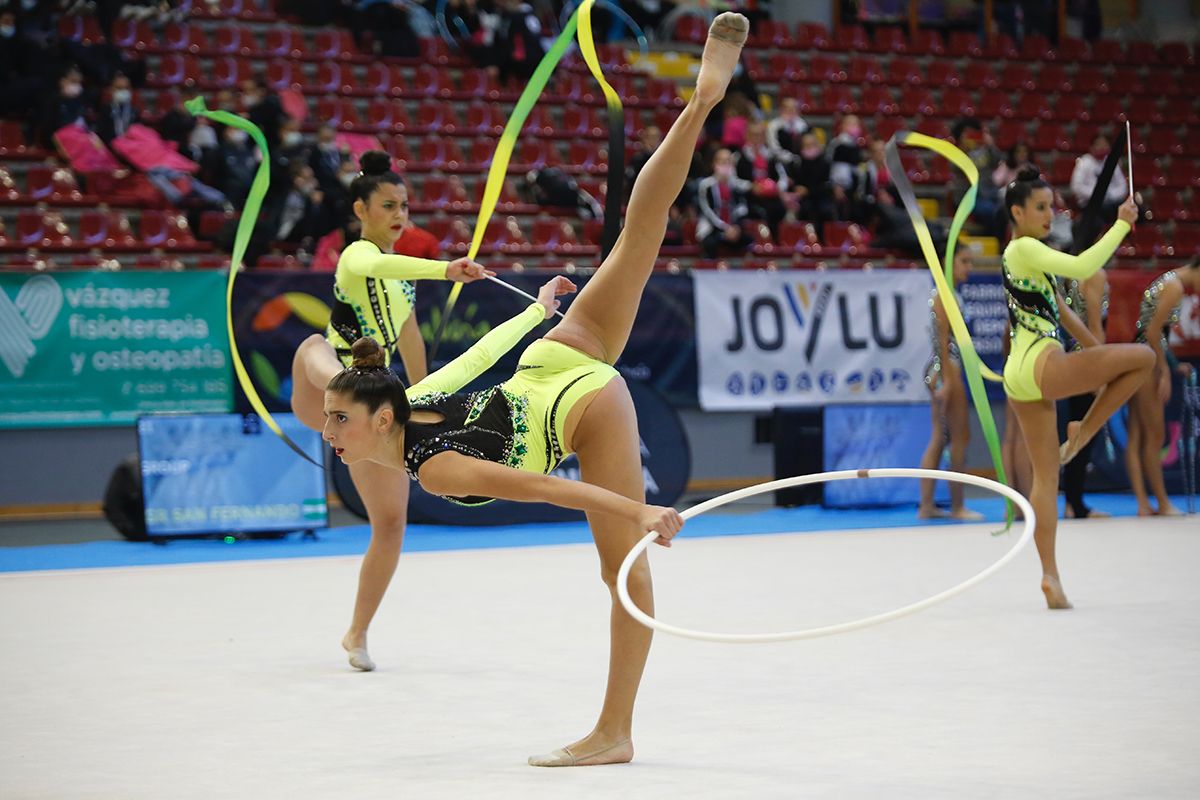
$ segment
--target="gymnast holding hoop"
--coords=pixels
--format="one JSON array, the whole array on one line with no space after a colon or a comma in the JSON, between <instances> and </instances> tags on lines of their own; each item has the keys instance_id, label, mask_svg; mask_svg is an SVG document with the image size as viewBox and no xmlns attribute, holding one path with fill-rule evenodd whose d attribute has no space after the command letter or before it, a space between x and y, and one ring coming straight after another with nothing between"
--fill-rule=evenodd
<instances>
[{"instance_id":1,"label":"gymnast holding hoop","mask_svg":"<svg viewBox=\"0 0 1200 800\"><path fill-rule=\"evenodd\" d=\"M673 509L646 505L636 415L629 392L613 365L624 349L666 230L669 210L685 182L705 119L723 97L749 31L743 15L723 12L712 22L692 97L638 177L629 200L625 227L611 252L555 328L524 350L515 375L503 384L470 394L456 393L557 310L557 297L576 289L566 278L556 277L543 286L535 303L491 331L461 356L406 391L393 372L383 369L377 341L361 339L353 343L354 364L342 371L330 347L312 347L322 374L336 372L326 388L324 437L346 464L406 471L428 491L467 505L483 504L495 498L548 503L586 511L601 563L601 573L612 598L609 674L602 710L592 732L568 746L528 760L533 766L576 766L629 762L634 756L631 734L634 703L653 635L620 606L615 586L623 558L649 530L665 545L681 529L682 517ZM642 555L629 578L629 591L642 609L654 609L649 561ZM582 481L563 480L546 474L571 452L578 455Z\"/></svg>"},{"instance_id":2,"label":"gymnast holding hoop","mask_svg":"<svg viewBox=\"0 0 1200 800\"><path fill-rule=\"evenodd\" d=\"M323 403L325 386L351 359L350 346L357 338L368 337L379 343L385 366L394 348L400 353L410 384L426 378L427 368L424 344L414 312L415 292L411 280L442 279L468 283L492 274L466 258L448 262L391 254L408 220L409 201L404 180L390 169L391 159L385 152L367 151L360 159L362 171L349 186L355 214L362 223L362 238L343 249L335 274L334 305L326 333L309 336L298 348L293 360L291 408L303 424L320 432L324 427ZM367 631L396 570L405 528L409 486L403 475L365 460L350 467L351 478L367 510L372 535L362 563L351 624L341 643L353 668L371 672L376 667L367 650Z\"/></svg>"},{"instance_id":3,"label":"gymnast holding hoop","mask_svg":"<svg viewBox=\"0 0 1200 800\"><path fill-rule=\"evenodd\" d=\"M1011 323L1010 352L1004 366L1004 387L1019 422L1032 464L1033 484L1029 497L1037 518L1035 540L1043 571L1041 587L1050 609L1072 608L1061 585L1055 554L1059 467L1070 461L1149 376L1154 364L1154 351L1142 344L1099 344L1079 318L1059 303L1051 275L1083 279L1098 271L1113 254L1137 217L1137 206L1131 197L1120 207L1116 223L1092 247L1075 257L1053 250L1040 240L1049 233L1053 210L1053 191L1034 169L1023 170L1006 191L1005 204L1013 226L1013 237L1003 253L1003 279ZM1067 441L1058 447L1055 400L1095 391L1097 398L1082 420L1068 424ZM1066 352L1058 336L1060 323L1084 346L1082 350Z\"/></svg>"}]
</instances>

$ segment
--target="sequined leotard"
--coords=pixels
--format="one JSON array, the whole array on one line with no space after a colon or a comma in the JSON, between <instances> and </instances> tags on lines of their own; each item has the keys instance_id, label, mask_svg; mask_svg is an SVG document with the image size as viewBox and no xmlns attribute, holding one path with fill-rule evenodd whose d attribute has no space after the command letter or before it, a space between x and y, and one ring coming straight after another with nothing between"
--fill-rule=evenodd
<instances>
[{"instance_id":1,"label":"sequined leotard","mask_svg":"<svg viewBox=\"0 0 1200 800\"><path fill-rule=\"evenodd\" d=\"M423 259L409 256L383 253L377 245L367 240L359 240L346 247L340 256L335 276L334 303L325 336L345 366L351 363L350 346L357 338L371 337L380 343L389 362L402 325L412 313L415 303L415 291L410 281L421 279L445 279L448 262Z\"/></svg>"},{"instance_id":2,"label":"sequined leotard","mask_svg":"<svg viewBox=\"0 0 1200 800\"><path fill-rule=\"evenodd\" d=\"M1072 311L1076 314L1086 326L1089 321L1089 311L1088 302L1083 290L1084 281L1073 278L1060 278L1056 281L1059 291ZM1102 330L1106 327L1109 310L1110 298L1109 286L1106 280L1103 292L1100 311L1100 326ZM1072 337L1064 328L1061 332L1065 341L1067 349L1075 351L1083 349L1082 345Z\"/></svg>"},{"instance_id":3,"label":"sequined leotard","mask_svg":"<svg viewBox=\"0 0 1200 800\"><path fill-rule=\"evenodd\" d=\"M932 356L926 367L924 375L924 381L929 388L936 388L940 384L943 377L943 366L941 360L940 336L936 311L936 304L938 297L938 291L935 287L931 292L929 300L929 329L931 340ZM947 355L949 360L961 370L962 365L961 356L957 343L951 331L947 331ZM960 309L964 307L961 295L954 289L955 301Z\"/></svg>"},{"instance_id":4,"label":"sequined leotard","mask_svg":"<svg viewBox=\"0 0 1200 800\"><path fill-rule=\"evenodd\" d=\"M1178 279L1174 271L1169 271L1155 279L1143 292L1139 310L1134 341L1140 343L1148 343L1148 330L1151 322L1160 305L1160 297L1167 283ZM1163 325L1161 333L1161 343L1165 353L1168 349L1167 344L1168 332L1171 327L1179 321L1181 302L1173 307Z\"/></svg>"},{"instance_id":5,"label":"sequined leotard","mask_svg":"<svg viewBox=\"0 0 1200 800\"><path fill-rule=\"evenodd\" d=\"M1011 241L1003 253L1003 280L1007 298L1011 328L1010 339L1010 353L1004 368L1004 386L1009 397L1017 401L1034 402L1043 399L1035 373L1038 356L1048 347L1062 347L1058 332L1060 320L1052 275L1084 280L1099 270L1113 253L1130 229L1129 223L1118 220L1109 231L1090 248L1076 257L1056 251L1032 237L1021 237Z\"/></svg>"},{"instance_id":6,"label":"sequined leotard","mask_svg":"<svg viewBox=\"0 0 1200 800\"><path fill-rule=\"evenodd\" d=\"M585 396L603 387L618 374L614 367L560 343L545 339L536 340L523 353L514 376L502 384L472 393L455 393L487 369L545 319L544 307L535 303L513 318L493 329L461 356L406 391L413 411L432 411L443 415L438 423L408 423L405 427L405 467L411 477L418 480L420 467L431 457L448 450L529 472L548 473L570 454L565 438L565 422L572 407ZM447 497L459 504L476 505L491 502L491 497Z\"/></svg>"}]
</instances>

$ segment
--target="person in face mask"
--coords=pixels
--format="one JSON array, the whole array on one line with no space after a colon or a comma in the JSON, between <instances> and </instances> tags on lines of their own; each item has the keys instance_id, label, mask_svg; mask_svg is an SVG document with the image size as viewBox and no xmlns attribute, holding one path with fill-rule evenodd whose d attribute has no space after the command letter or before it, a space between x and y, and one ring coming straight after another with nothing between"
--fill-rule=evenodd
<instances>
[{"instance_id":1,"label":"person in face mask","mask_svg":"<svg viewBox=\"0 0 1200 800\"><path fill-rule=\"evenodd\" d=\"M57 92L46 100L43 105L40 117L40 125L41 139L44 146L53 147L53 134L61 128L70 125L87 126L86 114L87 108L83 94L82 73L72 65L59 78Z\"/></svg>"},{"instance_id":2,"label":"person in face mask","mask_svg":"<svg viewBox=\"0 0 1200 800\"><path fill-rule=\"evenodd\" d=\"M722 147L713 157L713 174L700 182L697 192L700 215L696 231L696 237L706 258L715 258L721 248L732 249L740 253L753 242L753 238L741 228L741 222L749 216L748 196L752 188L752 183L737 176L732 152Z\"/></svg>"},{"instance_id":3,"label":"person in face mask","mask_svg":"<svg viewBox=\"0 0 1200 800\"><path fill-rule=\"evenodd\" d=\"M96 130L101 139L107 143L125 134L130 126L140 121L140 113L133 105L131 84L129 78L119 72L114 78L105 94L107 100L101 105L96 126Z\"/></svg>"},{"instance_id":4,"label":"person in face mask","mask_svg":"<svg viewBox=\"0 0 1200 800\"><path fill-rule=\"evenodd\" d=\"M342 164L347 160L346 155L336 142L336 131L332 125L323 125L317 132L316 147L312 149L309 155L309 164L317 178L318 182L327 190L337 183ZM348 181L343 185L348 188Z\"/></svg>"},{"instance_id":5,"label":"person in face mask","mask_svg":"<svg viewBox=\"0 0 1200 800\"><path fill-rule=\"evenodd\" d=\"M957 145L971 160L983 176L992 175L1005 156L996 146L990 134L977 118L967 117L957 121L951 129ZM1002 207L1001 188L985 178L979 181L975 206L970 218L978 225L980 234L1003 239L1008 225L1007 213ZM969 187L969 180L961 170L952 170L952 200L956 205L964 197Z\"/></svg>"},{"instance_id":6,"label":"person in face mask","mask_svg":"<svg viewBox=\"0 0 1200 800\"><path fill-rule=\"evenodd\" d=\"M799 157L788 166L793 185L792 195L798 219L815 221L820 234L824 223L834 217L832 186L830 179L831 165L824 148L816 134L810 131L802 135L799 140Z\"/></svg>"},{"instance_id":7,"label":"person in face mask","mask_svg":"<svg viewBox=\"0 0 1200 800\"><path fill-rule=\"evenodd\" d=\"M214 177L217 187L236 205L240 205L246 198L258 165L258 150L245 131L226 126L221 132L220 141L215 159Z\"/></svg>"},{"instance_id":8,"label":"person in face mask","mask_svg":"<svg viewBox=\"0 0 1200 800\"><path fill-rule=\"evenodd\" d=\"M1070 188L1076 202L1081 206L1086 206L1091 197L1110 150L1110 141L1102 132L1094 137L1088 152L1078 158L1070 182ZM1105 197L1104 204L1106 214L1105 219L1115 218L1116 210L1129 194L1124 170L1119 168L1113 172Z\"/></svg>"},{"instance_id":9,"label":"person in face mask","mask_svg":"<svg viewBox=\"0 0 1200 800\"><path fill-rule=\"evenodd\" d=\"M776 150L798 156L801 148L801 137L810 130L810 124L800 116L798 100L792 96L781 99L779 116L768 123L767 134L768 143Z\"/></svg>"}]
</instances>

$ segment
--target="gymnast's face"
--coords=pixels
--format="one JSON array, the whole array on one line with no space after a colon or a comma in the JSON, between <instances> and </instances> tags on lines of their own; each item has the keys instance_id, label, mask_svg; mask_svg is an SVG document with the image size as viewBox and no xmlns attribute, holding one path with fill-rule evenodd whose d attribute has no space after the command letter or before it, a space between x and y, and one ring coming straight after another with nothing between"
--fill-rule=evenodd
<instances>
[{"instance_id":1,"label":"gymnast's face","mask_svg":"<svg viewBox=\"0 0 1200 800\"><path fill-rule=\"evenodd\" d=\"M965 247L959 249L955 255L952 265L953 277L956 285L966 281L969 277L970 271L973 266L972 252Z\"/></svg>"},{"instance_id":2,"label":"gymnast's face","mask_svg":"<svg viewBox=\"0 0 1200 800\"><path fill-rule=\"evenodd\" d=\"M1048 188L1038 188L1033 190L1022 206L1015 205L1010 208L1014 221L1014 235L1019 236L1026 236L1041 239L1048 235L1053 217L1053 192Z\"/></svg>"},{"instance_id":3,"label":"gymnast's face","mask_svg":"<svg viewBox=\"0 0 1200 800\"><path fill-rule=\"evenodd\" d=\"M389 251L409 222L409 201L406 187L398 184L382 183L370 196L366 202L359 200L354 203L355 214L362 221L364 237L378 244L386 243Z\"/></svg>"},{"instance_id":4,"label":"gymnast's face","mask_svg":"<svg viewBox=\"0 0 1200 800\"><path fill-rule=\"evenodd\" d=\"M349 394L326 391L324 401L325 422L321 436L334 450L335 454L347 465L372 459L383 438L392 427L394 411L387 403L372 413L364 403L356 402Z\"/></svg>"}]
</instances>

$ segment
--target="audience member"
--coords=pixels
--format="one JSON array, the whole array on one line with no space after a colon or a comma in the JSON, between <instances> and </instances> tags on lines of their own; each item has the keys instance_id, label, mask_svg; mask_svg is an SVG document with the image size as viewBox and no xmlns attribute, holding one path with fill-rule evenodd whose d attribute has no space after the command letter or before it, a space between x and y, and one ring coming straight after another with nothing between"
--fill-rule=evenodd
<instances>
[{"instance_id":1,"label":"audience member","mask_svg":"<svg viewBox=\"0 0 1200 800\"><path fill-rule=\"evenodd\" d=\"M696 233L705 258L715 258L721 248L742 252L753 242L753 238L740 225L750 215L747 199L752 187L750 182L737 177L733 155L727 148L717 150L713 160L713 175L701 180L698 189L699 218Z\"/></svg>"}]
</instances>

